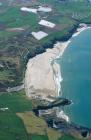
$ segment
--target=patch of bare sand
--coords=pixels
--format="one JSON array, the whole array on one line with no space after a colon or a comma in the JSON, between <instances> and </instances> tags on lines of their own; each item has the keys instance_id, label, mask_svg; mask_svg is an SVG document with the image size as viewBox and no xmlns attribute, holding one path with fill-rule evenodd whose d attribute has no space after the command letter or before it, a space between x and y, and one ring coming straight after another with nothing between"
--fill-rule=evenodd
<instances>
[{"instance_id":1,"label":"patch of bare sand","mask_svg":"<svg viewBox=\"0 0 91 140\"><path fill-rule=\"evenodd\" d=\"M56 79L60 74L60 67L55 61L53 62L55 63L51 64L53 61L54 60L60 55L62 55L64 51L68 45L70 41L62 43L60 43L58 41L57 45L56 43L53 49L48 49L42 54L40 54L33 58L29 60L28 65L27 63L27 68L25 76L25 86L26 92L29 97L36 97L34 98L40 97L44 99L48 97L49 95L52 96L58 96L58 83Z\"/></svg>"}]
</instances>

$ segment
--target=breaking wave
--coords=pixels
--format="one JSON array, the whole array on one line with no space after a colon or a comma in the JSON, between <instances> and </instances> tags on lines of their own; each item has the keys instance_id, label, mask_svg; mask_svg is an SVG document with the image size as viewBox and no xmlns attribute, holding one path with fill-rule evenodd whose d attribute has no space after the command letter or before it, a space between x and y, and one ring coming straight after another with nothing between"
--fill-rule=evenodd
<instances>
[{"instance_id":1,"label":"breaking wave","mask_svg":"<svg viewBox=\"0 0 91 140\"><path fill-rule=\"evenodd\" d=\"M62 110L57 114L57 118L58 117L65 120L66 122L70 122L70 118L65 114L63 110Z\"/></svg>"}]
</instances>

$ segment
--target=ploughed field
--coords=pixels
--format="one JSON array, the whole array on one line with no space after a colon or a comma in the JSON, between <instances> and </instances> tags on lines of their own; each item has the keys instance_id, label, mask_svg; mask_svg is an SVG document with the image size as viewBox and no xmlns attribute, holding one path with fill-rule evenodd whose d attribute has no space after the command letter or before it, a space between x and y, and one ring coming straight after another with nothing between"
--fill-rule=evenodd
<instances>
[{"instance_id":1,"label":"ploughed field","mask_svg":"<svg viewBox=\"0 0 91 140\"><path fill-rule=\"evenodd\" d=\"M91 7L90 3L84 0L82 2L76 1L78 2L67 2L63 2L52 0L46 0L46 4L47 4L52 7L52 11L48 13L40 12L36 14L22 11L19 9L23 6L26 6L35 8L41 5L45 5L43 0L33 1L34 2L29 1L29 0L25 3L21 1L12 1L6 0L8 1L1 1L0 12L0 91L6 91L7 88L22 84L26 67L25 67L28 60L30 58L36 55L36 54L44 52L46 48L51 47L56 40L65 40L69 38L72 34L80 22L84 22L89 23L91 22ZM31 34L31 32L39 32L37 31L42 31L47 33L49 35L40 40L35 39ZM44 19L54 23L56 25L55 28L49 28L38 24L38 22L42 19Z\"/></svg>"}]
</instances>

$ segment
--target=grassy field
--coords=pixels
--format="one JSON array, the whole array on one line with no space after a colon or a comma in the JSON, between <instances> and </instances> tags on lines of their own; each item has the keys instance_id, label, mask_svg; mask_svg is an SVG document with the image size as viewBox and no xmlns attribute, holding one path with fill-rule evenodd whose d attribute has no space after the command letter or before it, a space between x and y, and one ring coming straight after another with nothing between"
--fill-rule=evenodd
<instances>
[{"instance_id":1,"label":"grassy field","mask_svg":"<svg viewBox=\"0 0 91 140\"><path fill-rule=\"evenodd\" d=\"M0 140L14 140L18 139L23 140L21 139L27 140L27 133L22 122L15 114L8 112L0 112Z\"/></svg>"},{"instance_id":2,"label":"grassy field","mask_svg":"<svg viewBox=\"0 0 91 140\"><path fill-rule=\"evenodd\" d=\"M0 21L6 24L8 28L9 26L9 28L12 27L18 27L21 26L19 27L29 25L33 27L34 25L34 28L37 24L37 18L38 18L36 14L25 13L20 11L20 7L15 7L17 8L10 8L3 13L0 14Z\"/></svg>"},{"instance_id":3,"label":"grassy field","mask_svg":"<svg viewBox=\"0 0 91 140\"><path fill-rule=\"evenodd\" d=\"M63 136L57 140L79 140L75 138L74 138L71 136Z\"/></svg>"},{"instance_id":4,"label":"grassy field","mask_svg":"<svg viewBox=\"0 0 91 140\"><path fill-rule=\"evenodd\" d=\"M8 107L9 109L10 110L2 111L0 109L0 140L17 140L15 139L24 140L28 140L28 137L27 132L22 121L18 116L17 118L16 112L21 112L27 110L31 110L31 101L27 99L24 92L22 91L17 93L15 92L16 93L4 94L5 93L1 94L0 95L0 108L4 108Z\"/></svg>"},{"instance_id":5,"label":"grassy field","mask_svg":"<svg viewBox=\"0 0 91 140\"><path fill-rule=\"evenodd\" d=\"M11 37L13 34L13 36L18 34L18 32L10 32L5 29L9 28L17 28L21 27L19 28L24 28L24 29L28 27L32 28L30 29L32 30L36 29L38 26L37 24L38 20L38 16L35 14L25 13L20 11L20 7L15 7L11 8L13 7L8 7L4 12L0 13L0 23L1 23L6 26L3 28L3 31L0 31L0 38L5 37L3 38L7 37Z\"/></svg>"},{"instance_id":6,"label":"grassy field","mask_svg":"<svg viewBox=\"0 0 91 140\"><path fill-rule=\"evenodd\" d=\"M31 111L32 107L31 100L28 99L25 94L24 91L20 91L22 92L15 92L8 94L8 93L6 94L4 93L0 95L0 140L19 140L17 139L22 140L35 140L35 137L40 140L44 137L45 137L45 140L49 139L45 136L37 136L37 134L33 135L29 136L31 135L27 132L27 130L24 125L22 119L19 118L21 117L18 117L17 113L21 113L20 112L24 113L26 111ZM10 108L9 109L5 111L1 111L1 108L5 108L6 107ZM30 117L31 119L31 116Z\"/></svg>"},{"instance_id":7,"label":"grassy field","mask_svg":"<svg viewBox=\"0 0 91 140\"><path fill-rule=\"evenodd\" d=\"M53 129L49 128L48 127L46 123L42 118L36 117L32 111L32 103L36 104L37 103L33 101L26 97L24 90L19 92L5 93L0 94L0 140L80 140L76 138L74 138L71 136L66 136L59 132ZM1 108L8 108L8 110L2 111ZM88 140L90 140L89 138Z\"/></svg>"},{"instance_id":8,"label":"grassy field","mask_svg":"<svg viewBox=\"0 0 91 140\"><path fill-rule=\"evenodd\" d=\"M36 54L44 52L47 47L52 47L54 41L58 40L62 40L71 35L71 30L77 27L77 25L81 22L87 23L91 24L91 6L86 0L74 2L67 2L59 3L58 1L52 0L45 0L46 4L48 4L52 7L53 11L51 13L47 13L47 15L43 13L34 14L32 13L21 12L20 9L21 6L17 4L13 6L8 6L8 1L4 0L3 0L4 4L0 8L0 90L1 92L7 88L11 86L12 87L21 84L24 77L26 66L28 59L36 55ZM19 91L21 92L16 92L8 94L9 93L0 93L0 108L4 108L8 107L10 109L6 111L0 111L0 140L59 140L78 140L74 138L73 138L69 136L64 136L60 134L58 132L48 128L47 127L46 123L41 118L37 118L34 114L30 112L32 108L32 104L31 100L28 99L25 94L24 91ZM38 30L43 30L43 31L48 33L50 35L49 36L39 41L30 35L32 31L40 31ZM44 18L45 16L45 19L55 23L56 25L55 29L51 29L38 25L38 21L39 21ZM36 4L40 5L40 3L44 4L44 0L38 0L37 3L33 3L33 7L36 7ZM20 28L25 29L22 31L12 31L9 29L13 29L14 28ZM30 7L31 5L32 4L28 5Z\"/></svg>"},{"instance_id":9,"label":"grassy field","mask_svg":"<svg viewBox=\"0 0 91 140\"><path fill-rule=\"evenodd\" d=\"M36 117L32 111L31 112L32 106L32 101L26 97L26 96L23 90L19 92L14 92L9 94L7 93L0 94L0 140L35 140L61 140L62 137L62 140L65 140L69 137L64 137L62 134L57 131L50 128L49 129L45 121L41 118ZM8 110L4 111L1 110L1 108L8 108ZM70 139L70 136L69 139L70 140L76 140L74 139Z\"/></svg>"},{"instance_id":10,"label":"grassy field","mask_svg":"<svg viewBox=\"0 0 91 140\"><path fill-rule=\"evenodd\" d=\"M24 113L17 113L17 114L23 121L25 126L28 133L31 134L45 135L46 133L47 124L44 122L46 121L44 121L40 118L36 117L32 112L28 112Z\"/></svg>"},{"instance_id":11,"label":"grassy field","mask_svg":"<svg viewBox=\"0 0 91 140\"><path fill-rule=\"evenodd\" d=\"M89 16L91 16L91 12L89 11L91 11L91 7L90 2L89 4L87 0L76 1L66 2L68 1L64 2L60 2L58 3L57 1L53 0L46 0L45 2L51 4L49 5L53 5L54 9L58 11L61 15L67 16L72 18L72 16L75 20L76 19L80 20L85 18ZM43 3L44 3L44 1L42 0L38 0Z\"/></svg>"},{"instance_id":12,"label":"grassy field","mask_svg":"<svg viewBox=\"0 0 91 140\"><path fill-rule=\"evenodd\" d=\"M25 91L20 91L22 92L14 92L9 94L7 93L0 94L0 140L34 140L53 140L51 136L53 135L55 140L56 140L62 135L58 132L48 128L46 122L42 119L35 116L31 111L32 107L32 103L30 99L27 98L24 92ZM8 108L8 110L4 111L1 110L1 108Z\"/></svg>"},{"instance_id":13,"label":"grassy field","mask_svg":"<svg viewBox=\"0 0 91 140\"><path fill-rule=\"evenodd\" d=\"M14 113L18 112L31 111L32 107L32 103L31 103L30 99L27 98L24 92L25 91L20 91L22 92L16 92L8 94L7 93L5 94L1 94L0 97L0 108L3 108L8 107L10 112L16 112Z\"/></svg>"},{"instance_id":14,"label":"grassy field","mask_svg":"<svg viewBox=\"0 0 91 140\"><path fill-rule=\"evenodd\" d=\"M45 1L52 4L53 12L50 13L46 15L47 14L42 14L40 13L36 14L24 12L20 11L21 6L15 6L13 7L4 5L2 9L1 7L0 18L0 50L1 54L0 57L0 61L1 65L3 62L3 67L0 71L0 82L2 86L2 90L5 87L11 86L15 86L19 84L23 79L24 75L24 71L26 63L30 57L32 57L36 55L36 53L40 53L44 51L46 47L51 47L53 40L57 40L62 38L63 36L67 36L68 33L69 35L69 30L71 30L77 24L79 24L77 22L65 13L66 15L62 14L56 6L58 5L61 9L63 5L59 5L59 3L55 5L55 1L50 1L52 0L48 1ZM40 31L38 30L42 30L48 33L50 35L40 41L38 41L31 36L31 32L34 31ZM52 30L39 25L38 23L41 19L45 17L46 16L46 20L48 20L55 23L56 24L56 28ZM18 30L14 31L9 30L15 28L21 28L25 30L19 32ZM7 62L11 64L9 66L7 63ZM16 60L17 57L18 59L18 61L14 61ZM13 68L11 67L13 64ZM40 4L40 3L41 2L37 3ZM34 7L36 7L35 4ZM69 9L70 11L70 6ZM2 26L3 23L3 28Z\"/></svg>"}]
</instances>

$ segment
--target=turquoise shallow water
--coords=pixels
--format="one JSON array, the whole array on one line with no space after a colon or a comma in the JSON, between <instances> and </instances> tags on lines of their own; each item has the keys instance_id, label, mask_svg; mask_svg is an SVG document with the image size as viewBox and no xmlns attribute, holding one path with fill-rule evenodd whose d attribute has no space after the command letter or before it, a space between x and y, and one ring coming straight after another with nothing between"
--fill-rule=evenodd
<instances>
[{"instance_id":1,"label":"turquoise shallow water","mask_svg":"<svg viewBox=\"0 0 91 140\"><path fill-rule=\"evenodd\" d=\"M72 40L71 42L65 51L62 57L58 61L61 66L61 71L63 79L62 84L61 82L63 97L65 97L71 99L73 102L73 104L64 108L64 112L70 117L70 120L78 124L91 128L91 29L89 29L84 31L77 36L71 39Z\"/></svg>"}]
</instances>

